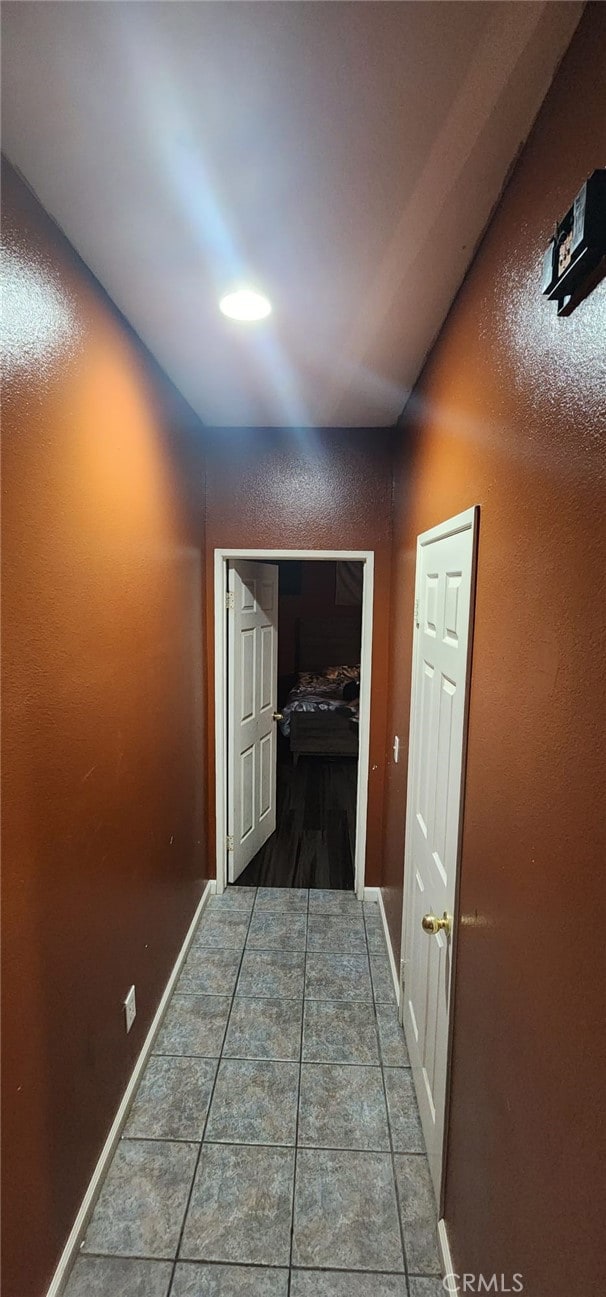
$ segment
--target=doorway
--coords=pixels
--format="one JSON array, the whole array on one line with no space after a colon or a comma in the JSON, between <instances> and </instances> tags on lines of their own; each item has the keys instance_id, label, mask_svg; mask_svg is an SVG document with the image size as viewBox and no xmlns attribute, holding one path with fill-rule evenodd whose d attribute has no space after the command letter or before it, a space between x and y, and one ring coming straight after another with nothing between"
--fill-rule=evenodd
<instances>
[{"instance_id":1,"label":"doorway","mask_svg":"<svg viewBox=\"0 0 606 1297\"><path fill-rule=\"evenodd\" d=\"M235 766L230 767L230 735L232 752L242 745L250 769L256 763L250 753L252 742L259 742L258 771L270 755L283 776L281 811L287 798L316 800L316 818L322 802L330 791L345 804L355 804L355 814L350 814L352 883L360 900L364 890L369 754L374 556L372 551L256 550L216 549L214 590L216 758L217 890L221 894L235 870L234 812L241 795ZM352 601L351 612L333 616L325 621L320 617L299 617L289 629L290 643L283 646L281 657L280 692L278 696L278 644L273 659L272 691L266 690L265 720L260 719L252 737L240 744L234 720L235 712L244 717L248 709L234 708L233 681L241 676L241 655L234 645L234 604L240 580L255 590L255 563L261 565L257 574L271 604L270 587L280 572L283 590L296 589L303 565L328 564L334 577L339 564L339 592L334 597ZM337 686L346 692L327 727L321 712L314 726L313 714L290 706L287 685L302 676L311 674L313 664L346 668L358 665L352 661L321 662L321 658L359 658L359 697L349 704L348 699L357 692L354 681L343 679ZM252 864L257 871L256 878L242 880L272 884L272 856L277 857L279 834L291 831L285 820L274 834L270 807L267 840L259 846L258 825ZM272 614L258 608L259 632L269 645L272 635ZM359 600L356 645L352 640L357 596ZM335 753L321 751L330 733ZM253 624L252 602L246 596L238 600L239 609L249 604ZM251 640L248 624L242 621L243 636ZM355 751L358 760L353 764L348 760ZM263 785L271 791L271 777ZM359 596L353 593L359 580ZM329 577L328 566L322 574Z\"/></svg>"}]
</instances>

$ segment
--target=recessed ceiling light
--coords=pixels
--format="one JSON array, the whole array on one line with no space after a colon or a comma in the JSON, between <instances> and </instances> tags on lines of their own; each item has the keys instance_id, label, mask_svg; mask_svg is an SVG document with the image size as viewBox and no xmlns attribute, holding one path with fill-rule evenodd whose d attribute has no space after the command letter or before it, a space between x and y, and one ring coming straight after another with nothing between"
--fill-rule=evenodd
<instances>
[{"instance_id":1,"label":"recessed ceiling light","mask_svg":"<svg viewBox=\"0 0 606 1297\"><path fill-rule=\"evenodd\" d=\"M264 319L271 313L272 307L267 297L251 289L244 288L230 293L221 298L219 305L221 312L226 316L233 319L243 321L254 321Z\"/></svg>"}]
</instances>

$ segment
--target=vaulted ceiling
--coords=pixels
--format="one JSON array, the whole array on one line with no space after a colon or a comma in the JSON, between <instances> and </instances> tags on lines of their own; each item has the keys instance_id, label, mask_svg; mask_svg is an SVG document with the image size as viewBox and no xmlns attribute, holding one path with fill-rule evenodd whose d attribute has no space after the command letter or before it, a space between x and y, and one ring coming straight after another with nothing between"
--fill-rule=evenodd
<instances>
[{"instance_id":1,"label":"vaulted ceiling","mask_svg":"<svg viewBox=\"0 0 606 1297\"><path fill-rule=\"evenodd\" d=\"M583 9L577 3L421 3L197 2L120 0L102 3L10 2L3 4L3 148L185 397L205 422L216 425L390 425L401 410L456 291L518 149L527 134ZM273 314L255 326L227 320L218 311L218 297L240 282L256 284L273 300Z\"/></svg>"}]
</instances>

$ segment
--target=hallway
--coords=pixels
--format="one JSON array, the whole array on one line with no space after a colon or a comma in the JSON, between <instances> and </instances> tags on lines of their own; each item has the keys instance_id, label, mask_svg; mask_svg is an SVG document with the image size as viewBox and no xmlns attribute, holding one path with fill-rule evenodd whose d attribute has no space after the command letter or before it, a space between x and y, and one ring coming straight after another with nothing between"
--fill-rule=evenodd
<instances>
[{"instance_id":1,"label":"hallway","mask_svg":"<svg viewBox=\"0 0 606 1297\"><path fill-rule=\"evenodd\" d=\"M338 891L236 888L210 900L202 916L68 1284L65 1297L360 1297L439 1297L443 1293L434 1229L436 1214L378 903Z\"/></svg>"},{"instance_id":2,"label":"hallway","mask_svg":"<svg viewBox=\"0 0 606 1297\"><path fill-rule=\"evenodd\" d=\"M606 676L598 664L605 628L598 576L606 570L606 79L606 3L413 0L332 4L164 0L107 4L6 0L2 8L2 900L2 1297L444 1297L440 1266L460 1293L523 1291L525 1297L602 1297L604 1061L602 943L587 932L587 895L601 913L606 847Z\"/></svg>"}]
</instances>

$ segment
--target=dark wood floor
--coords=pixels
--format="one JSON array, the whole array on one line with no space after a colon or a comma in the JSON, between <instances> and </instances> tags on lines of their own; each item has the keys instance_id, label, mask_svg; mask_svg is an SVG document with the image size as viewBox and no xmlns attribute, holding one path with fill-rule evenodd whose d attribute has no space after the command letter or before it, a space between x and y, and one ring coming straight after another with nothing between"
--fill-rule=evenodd
<instances>
[{"instance_id":1,"label":"dark wood floor","mask_svg":"<svg viewBox=\"0 0 606 1297\"><path fill-rule=\"evenodd\" d=\"M237 880L238 885L354 889L353 855L355 840L357 758L340 758L300 757L296 768L287 750L279 756L277 780L277 824L276 831Z\"/></svg>"}]
</instances>

